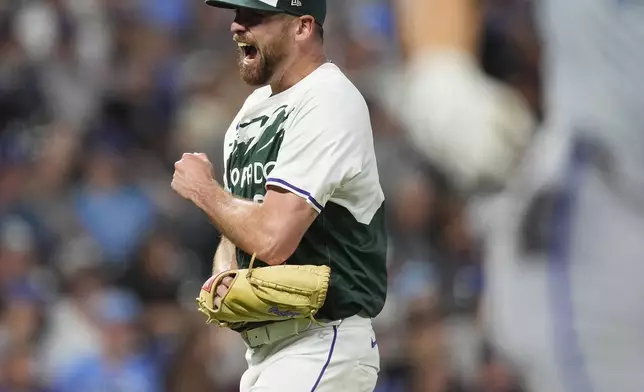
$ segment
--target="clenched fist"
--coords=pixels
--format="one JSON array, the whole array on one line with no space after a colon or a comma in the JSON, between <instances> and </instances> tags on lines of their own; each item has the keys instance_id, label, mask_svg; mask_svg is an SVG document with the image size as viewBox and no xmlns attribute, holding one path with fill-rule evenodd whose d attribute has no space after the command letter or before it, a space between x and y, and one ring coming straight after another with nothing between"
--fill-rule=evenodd
<instances>
[{"instance_id":1,"label":"clenched fist","mask_svg":"<svg viewBox=\"0 0 644 392\"><path fill-rule=\"evenodd\" d=\"M211 163L205 154L201 153L185 153L180 160L175 163L175 170L171 186L173 190L186 199L193 201L200 191L212 185L214 181L214 171Z\"/></svg>"}]
</instances>

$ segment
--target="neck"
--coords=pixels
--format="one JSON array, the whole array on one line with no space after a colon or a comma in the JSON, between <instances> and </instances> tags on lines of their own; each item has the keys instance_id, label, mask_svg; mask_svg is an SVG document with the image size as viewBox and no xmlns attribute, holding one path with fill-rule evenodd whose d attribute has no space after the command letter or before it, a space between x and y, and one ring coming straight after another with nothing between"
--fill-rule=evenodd
<instances>
[{"instance_id":1,"label":"neck","mask_svg":"<svg viewBox=\"0 0 644 392\"><path fill-rule=\"evenodd\" d=\"M323 64L327 62L326 56L322 53L318 53L314 55L303 55L290 62L283 68L282 72L277 73L278 77L270 83L272 94L275 95L287 90L309 75Z\"/></svg>"}]
</instances>

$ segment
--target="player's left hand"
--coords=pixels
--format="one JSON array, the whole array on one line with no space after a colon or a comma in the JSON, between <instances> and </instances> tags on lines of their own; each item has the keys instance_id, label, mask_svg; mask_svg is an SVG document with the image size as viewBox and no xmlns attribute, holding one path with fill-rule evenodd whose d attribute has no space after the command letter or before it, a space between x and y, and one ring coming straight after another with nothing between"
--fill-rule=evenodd
<instances>
[{"instance_id":1,"label":"player's left hand","mask_svg":"<svg viewBox=\"0 0 644 392\"><path fill-rule=\"evenodd\" d=\"M214 302L215 308L213 309L218 310L221 306L222 300L228 291L233 281L233 277L225 277L221 282L216 288L216 294L214 298Z\"/></svg>"},{"instance_id":2,"label":"player's left hand","mask_svg":"<svg viewBox=\"0 0 644 392\"><path fill-rule=\"evenodd\" d=\"M175 170L171 186L173 190L186 199L191 200L204 188L210 186L214 183L214 172L213 167L206 154L200 153L184 153L181 159L175 163Z\"/></svg>"}]
</instances>

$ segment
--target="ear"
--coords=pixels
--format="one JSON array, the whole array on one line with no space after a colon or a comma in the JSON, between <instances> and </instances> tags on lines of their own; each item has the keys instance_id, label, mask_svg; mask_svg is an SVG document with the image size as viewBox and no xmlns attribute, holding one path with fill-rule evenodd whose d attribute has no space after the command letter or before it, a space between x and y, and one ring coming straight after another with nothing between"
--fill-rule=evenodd
<instances>
[{"instance_id":1,"label":"ear","mask_svg":"<svg viewBox=\"0 0 644 392\"><path fill-rule=\"evenodd\" d=\"M315 22L313 17L309 16L303 16L298 18L298 23L296 24L295 41L302 41L307 39L314 34L314 26Z\"/></svg>"}]
</instances>

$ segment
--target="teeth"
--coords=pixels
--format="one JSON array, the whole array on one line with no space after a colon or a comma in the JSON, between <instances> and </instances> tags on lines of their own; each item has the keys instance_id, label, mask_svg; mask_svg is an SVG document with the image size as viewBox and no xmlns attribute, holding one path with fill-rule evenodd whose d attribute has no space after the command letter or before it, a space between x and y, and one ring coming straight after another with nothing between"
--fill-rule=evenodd
<instances>
[{"instance_id":1,"label":"teeth","mask_svg":"<svg viewBox=\"0 0 644 392\"><path fill-rule=\"evenodd\" d=\"M244 43L238 43L238 46L241 47L250 47L251 45Z\"/></svg>"}]
</instances>

